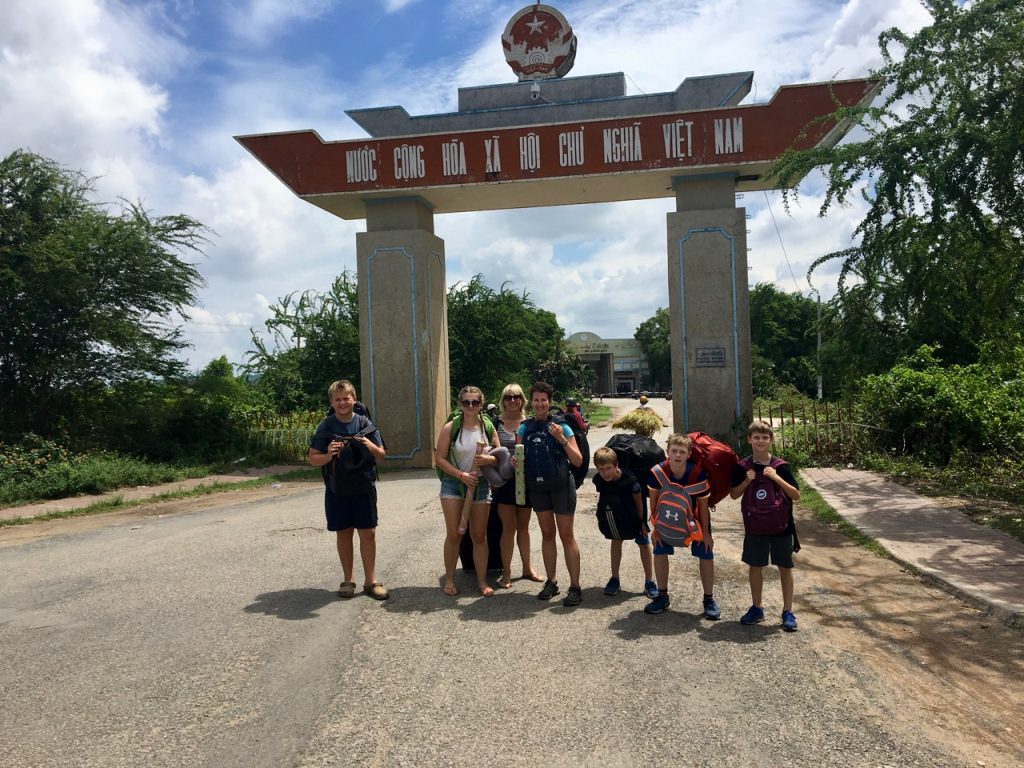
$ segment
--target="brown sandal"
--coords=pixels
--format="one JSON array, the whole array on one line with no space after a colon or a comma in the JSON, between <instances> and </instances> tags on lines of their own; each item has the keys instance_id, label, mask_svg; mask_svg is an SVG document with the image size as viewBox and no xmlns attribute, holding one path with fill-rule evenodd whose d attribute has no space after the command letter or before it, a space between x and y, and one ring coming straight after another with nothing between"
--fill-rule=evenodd
<instances>
[{"instance_id":1,"label":"brown sandal","mask_svg":"<svg viewBox=\"0 0 1024 768\"><path fill-rule=\"evenodd\" d=\"M355 593L355 583L350 581L344 581L340 583L338 591L338 596L342 598L352 598Z\"/></svg>"},{"instance_id":2,"label":"brown sandal","mask_svg":"<svg viewBox=\"0 0 1024 768\"><path fill-rule=\"evenodd\" d=\"M386 600L389 596L388 590L380 583L374 583L364 586L364 593L373 598L379 600Z\"/></svg>"}]
</instances>

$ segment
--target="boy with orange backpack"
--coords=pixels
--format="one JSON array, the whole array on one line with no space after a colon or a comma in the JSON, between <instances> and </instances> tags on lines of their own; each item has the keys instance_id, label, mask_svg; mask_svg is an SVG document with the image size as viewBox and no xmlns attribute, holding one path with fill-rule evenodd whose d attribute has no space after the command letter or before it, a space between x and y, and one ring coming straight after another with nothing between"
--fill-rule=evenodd
<instances>
[{"instance_id":1,"label":"boy with orange backpack","mask_svg":"<svg viewBox=\"0 0 1024 768\"><path fill-rule=\"evenodd\" d=\"M779 568L783 599L781 622L782 629L791 633L798 629L792 606L794 590L793 567L793 553L799 550L792 513L793 502L800 500L800 490L789 466L783 459L771 454L773 430L769 423L757 419L748 428L747 437L752 449L752 455L740 461L733 470L731 498L742 498L741 509L745 530L742 559L749 567L749 580L753 604L739 621L746 626L764 621L764 612L762 604L763 570L770 562Z\"/></svg>"},{"instance_id":2,"label":"boy with orange backpack","mask_svg":"<svg viewBox=\"0 0 1024 768\"><path fill-rule=\"evenodd\" d=\"M647 614L660 614L671 605L668 591L669 555L673 554L675 546L690 546L692 556L699 558L699 571L704 593L703 614L706 619L717 620L721 614L713 596L714 576L713 543L708 502L710 487L707 476L700 464L691 459L691 440L687 435L673 434L667 441L668 460L651 469L647 482L652 513L652 533L654 567L659 595L644 607Z\"/></svg>"}]
</instances>

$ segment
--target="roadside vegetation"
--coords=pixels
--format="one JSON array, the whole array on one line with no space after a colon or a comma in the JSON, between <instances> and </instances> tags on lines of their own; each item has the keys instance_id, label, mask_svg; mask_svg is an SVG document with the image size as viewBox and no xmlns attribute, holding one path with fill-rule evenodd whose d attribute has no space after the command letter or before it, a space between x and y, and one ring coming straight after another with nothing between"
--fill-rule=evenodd
<instances>
[{"instance_id":1,"label":"roadside vegetation","mask_svg":"<svg viewBox=\"0 0 1024 768\"><path fill-rule=\"evenodd\" d=\"M793 466L841 465L881 471L922 492L965 499L959 510L1021 538L1024 487L1024 184L1024 153L1019 116L1024 113L1024 6L999 0L926 0L933 24L911 35L891 29L878 38L884 63L874 74L886 86L875 103L842 110L833 118L863 125L852 141L783 155L773 172L785 186L818 169L827 180L821 214L862 195L869 207L850 247L818 257L806 278L830 266L839 274L838 292L829 300L760 283L749 291L755 409L769 414ZM358 291L354 274L278 299L263 327L251 330L251 350L243 361L213 360L197 372L183 366L180 320L195 303L202 279L194 262L211 233L186 215L155 216L137 204L103 205L91 202L92 180L51 160L19 150L0 160L0 487L0 505L208 474L240 460L253 465L302 460L309 434L326 409L325 387L331 379L348 378L360 387ZM595 373L567 348L554 313L535 305L527 290L478 275L448 288L451 386L479 385L493 403L508 382L550 381L559 400L573 396L598 424L612 416L587 399ZM651 365L646 389L666 390L672 378L668 311L660 307L634 331ZM746 413L732 436L739 447ZM796 188L785 190L787 204L797 198Z\"/></svg>"}]
</instances>

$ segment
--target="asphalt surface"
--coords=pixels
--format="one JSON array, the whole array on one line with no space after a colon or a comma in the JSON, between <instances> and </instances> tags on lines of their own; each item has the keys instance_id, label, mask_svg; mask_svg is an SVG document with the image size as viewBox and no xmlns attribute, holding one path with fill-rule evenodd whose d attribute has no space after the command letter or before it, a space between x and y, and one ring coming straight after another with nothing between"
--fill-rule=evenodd
<instances>
[{"instance_id":1,"label":"asphalt surface","mask_svg":"<svg viewBox=\"0 0 1024 768\"><path fill-rule=\"evenodd\" d=\"M799 633L783 633L777 625L778 583L769 575L764 588L769 622L746 628L737 621L750 602L745 568L739 561L741 523L734 503L722 503L715 516L721 622L700 618L701 589L692 557L672 559L672 610L660 616L646 616L639 559L629 544L623 548L623 593L609 598L600 591L608 577L608 546L597 530L591 484L583 486L576 527L582 550L584 601L577 609L535 599L539 584L523 581L489 599L476 596L474 575L458 572L459 597L445 597L440 588L443 525L432 471L389 474L379 487L378 574L392 591L388 602L334 596L340 575L331 535L323 531L322 490L315 484L179 516L128 519L22 544L4 545L11 529L0 530L0 765L5 766L535 766L719 765L902 768L973 765L914 727L913 713L928 708L891 690L890 681L858 653L828 642L823 627L799 609L801 588L816 589L815 603L831 602L821 587L798 581ZM540 532L533 526L534 563L540 567Z\"/></svg>"}]
</instances>

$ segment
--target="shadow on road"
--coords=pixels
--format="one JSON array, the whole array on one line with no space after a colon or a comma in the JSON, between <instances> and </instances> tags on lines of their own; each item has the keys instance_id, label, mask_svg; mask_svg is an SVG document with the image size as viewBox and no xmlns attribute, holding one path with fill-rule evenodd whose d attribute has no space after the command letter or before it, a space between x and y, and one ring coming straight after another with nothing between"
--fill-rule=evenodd
<instances>
[{"instance_id":1,"label":"shadow on road","mask_svg":"<svg viewBox=\"0 0 1024 768\"><path fill-rule=\"evenodd\" d=\"M264 593L257 596L254 602L244 608L245 613L261 613L287 620L301 620L317 618L319 609L340 599L335 592L323 589L301 588Z\"/></svg>"}]
</instances>

